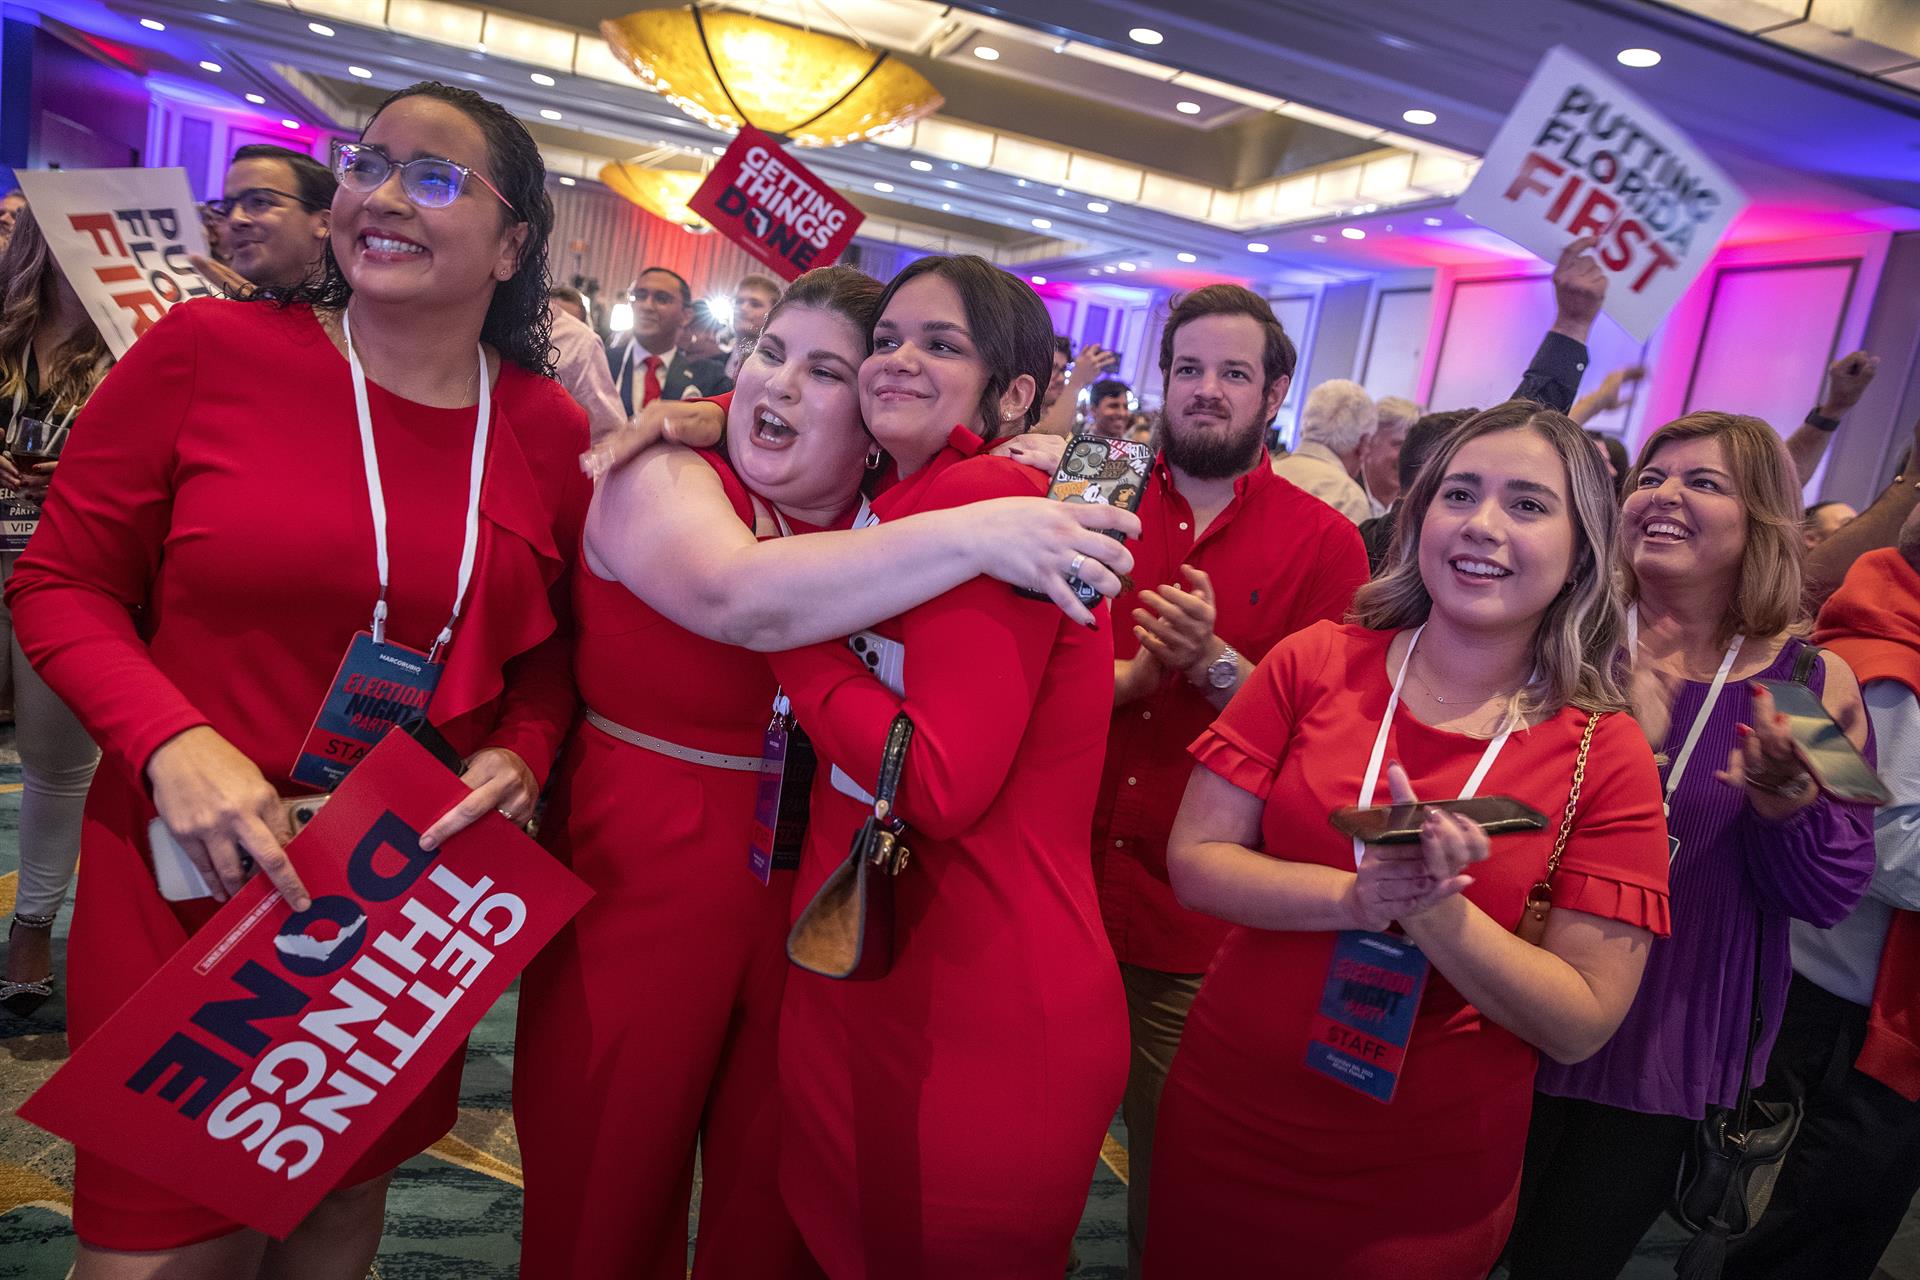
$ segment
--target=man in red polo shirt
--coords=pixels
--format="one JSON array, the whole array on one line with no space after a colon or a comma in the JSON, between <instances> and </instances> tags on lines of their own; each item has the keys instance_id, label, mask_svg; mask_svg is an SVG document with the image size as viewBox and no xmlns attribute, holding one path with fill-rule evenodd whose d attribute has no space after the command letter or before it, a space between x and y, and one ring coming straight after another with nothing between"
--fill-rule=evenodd
<instances>
[{"instance_id":1,"label":"man in red polo shirt","mask_svg":"<svg viewBox=\"0 0 1920 1280\"><path fill-rule=\"evenodd\" d=\"M1094 825L1093 847L1102 911L1121 968L1130 1011L1132 1062L1123 1107L1129 1147L1129 1275L1137 1278L1144 1239L1154 1117L1166 1074L1203 974L1230 925L1179 906L1168 883L1165 844L1193 765L1186 750L1274 643L1321 618L1340 619L1367 573L1367 559L1354 523L1273 472L1264 444L1269 424L1286 392L1297 356L1268 303L1242 287L1220 283L1179 298L1167 319L1160 350L1165 410L1156 441L1159 450L1141 506L1142 535L1134 545L1134 587L1114 602L1115 708Z\"/></svg>"}]
</instances>

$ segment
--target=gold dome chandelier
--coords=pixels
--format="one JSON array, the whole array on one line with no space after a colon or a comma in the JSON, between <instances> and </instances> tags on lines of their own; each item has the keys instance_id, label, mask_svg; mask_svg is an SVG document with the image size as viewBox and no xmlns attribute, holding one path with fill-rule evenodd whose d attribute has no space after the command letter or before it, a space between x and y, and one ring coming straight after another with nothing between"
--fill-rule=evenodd
<instances>
[{"instance_id":1,"label":"gold dome chandelier","mask_svg":"<svg viewBox=\"0 0 1920 1280\"><path fill-rule=\"evenodd\" d=\"M799 146L837 146L870 137L935 111L945 100L928 80L887 53L838 36L803 29L751 15L693 4L684 9L642 11L603 21L600 28L614 54L646 84L693 117L717 129L734 130L747 124Z\"/></svg>"},{"instance_id":2,"label":"gold dome chandelier","mask_svg":"<svg viewBox=\"0 0 1920 1280\"><path fill-rule=\"evenodd\" d=\"M689 202L706 178L705 172L649 168L641 159L631 162L608 163L599 171L599 180L617 194L656 216L692 232L703 233L713 229L707 221L689 207Z\"/></svg>"}]
</instances>

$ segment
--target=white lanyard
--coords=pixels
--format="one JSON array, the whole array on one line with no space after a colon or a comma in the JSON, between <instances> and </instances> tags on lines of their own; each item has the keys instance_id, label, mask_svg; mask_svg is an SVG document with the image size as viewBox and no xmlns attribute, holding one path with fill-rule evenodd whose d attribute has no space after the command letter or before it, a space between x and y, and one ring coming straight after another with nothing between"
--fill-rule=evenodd
<instances>
[{"instance_id":1,"label":"white lanyard","mask_svg":"<svg viewBox=\"0 0 1920 1280\"><path fill-rule=\"evenodd\" d=\"M375 644L384 644L388 608L389 566L386 507L375 447L365 377L351 338L349 313L344 308L341 314L342 333L351 374L373 525L380 592L372 620L372 637ZM484 345L479 345L479 397L475 433L470 465L470 496L466 516L463 549L457 575L456 593L451 616L435 640L427 658L432 663L451 637L470 585L477 553L480 499L490 424L490 381Z\"/></svg>"},{"instance_id":2,"label":"white lanyard","mask_svg":"<svg viewBox=\"0 0 1920 1280\"><path fill-rule=\"evenodd\" d=\"M1696 714L1680 750L1673 760L1663 792L1663 810L1667 806L1678 785L1726 682L1744 641L1744 635L1735 634L1711 683L1702 705ZM1639 663L1637 603L1629 606L1626 618L1630 666Z\"/></svg>"},{"instance_id":3,"label":"white lanyard","mask_svg":"<svg viewBox=\"0 0 1920 1280\"><path fill-rule=\"evenodd\" d=\"M1389 731L1414 650L1424 629L1424 623L1412 632L1394 681L1389 701L1374 743L1363 781L1358 802L1362 806L1372 806L1384 758ZM1512 717L1508 716L1504 727L1489 743L1458 798L1467 799L1474 797L1512 732ZM1364 843L1355 837L1353 841L1356 868L1364 859Z\"/></svg>"}]
</instances>

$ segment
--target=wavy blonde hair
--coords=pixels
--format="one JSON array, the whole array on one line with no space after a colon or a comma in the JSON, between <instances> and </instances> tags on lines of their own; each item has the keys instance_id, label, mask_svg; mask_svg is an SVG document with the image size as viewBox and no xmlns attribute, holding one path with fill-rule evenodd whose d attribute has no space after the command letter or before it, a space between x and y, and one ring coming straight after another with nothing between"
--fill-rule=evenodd
<instances>
[{"instance_id":1,"label":"wavy blonde hair","mask_svg":"<svg viewBox=\"0 0 1920 1280\"><path fill-rule=\"evenodd\" d=\"M54 291L61 286L60 270L29 208L20 211L11 238L0 255L0 400L10 404L15 394L24 389L32 336L44 317L51 314L55 304ZM52 411L56 414L81 407L103 376L108 347L89 316L54 353L48 368L39 370L40 386L53 395Z\"/></svg>"},{"instance_id":2,"label":"wavy blonde hair","mask_svg":"<svg viewBox=\"0 0 1920 1280\"><path fill-rule=\"evenodd\" d=\"M1618 556L1618 510L1613 484L1591 441L1568 417L1528 401L1514 400L1479 412L1452 430L1430 453L1406 495L1397 518L1390 558L1382 574L1356 592L1350 616L1355 622L1379 630L1395 630L1424 624L1431 612L1432 598L1420 573L1419 552L1424 518L1460 448L1478 437L1514 430L1531 430L1548 443L1564 464L1569 480L1575 550L1570 583L1551 602L1537 625L1533 646L1539 677L1516 694L1511 713L1517 716L1551 715L1570 704L1591 712L1624 710L1627 704L1616 675L1615 656L1624 638L1624 617L1614 562Z\"/></svg>"},{"instance_id":3,"label":"wavy blonde hair","mask_svg":"<svg viewBox=\"0 0 1920 1280\"><path fill-rule=\"evenodd\" d=\"M1760 418L1719 411L1689 413L1662 426L1645 442L1624 489L1629 496L1638 488L1639 476L1659 449L1672 442L1709 438L1719 439L1736 489L1746 508L1745 542L1733 598L1715 633L1723 645L1735 634L1769 638L1805 623L1803 510L1797 470L1778 433ZM1641 592L1629 556L1620 556L1625 599L1636 600Z\"/></svg>"}]
</instances>

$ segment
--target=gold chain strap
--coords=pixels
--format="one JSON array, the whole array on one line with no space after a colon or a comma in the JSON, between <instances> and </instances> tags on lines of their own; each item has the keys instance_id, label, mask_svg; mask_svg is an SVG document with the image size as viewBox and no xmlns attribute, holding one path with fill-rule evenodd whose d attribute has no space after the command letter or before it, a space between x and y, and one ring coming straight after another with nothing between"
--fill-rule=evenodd
<instances>
[{"instance_id":1,"label":"gold chain strap","mask_svg":"<svg viewBox=\"0 0 1920 1280\"><path fill-rule=\"evenodd\" d=\"M1552 882L1560 864L1572 830L1577 805L1581 792L1590 748L1598 722L1603 718L1604 713L1589 714L1575 762L1572 782L1554 847L1550 855L1543 878L1529 890L1522 916L1516 932L1523 939L1538 945L1543 935L1548 914L1552 905Z\"/></svg>"}]
</instances>

